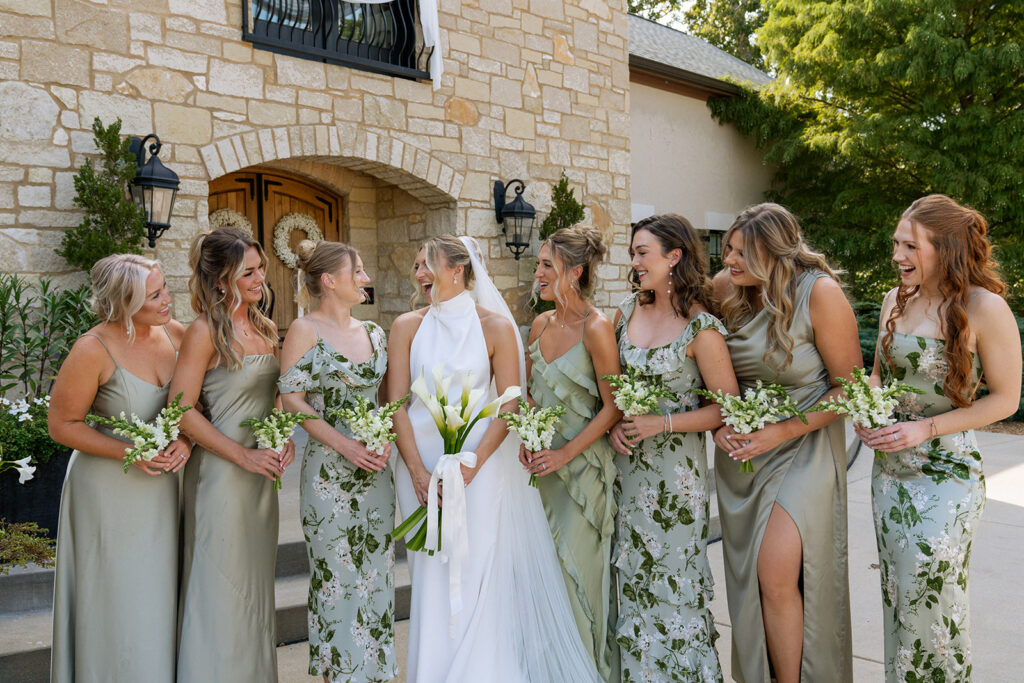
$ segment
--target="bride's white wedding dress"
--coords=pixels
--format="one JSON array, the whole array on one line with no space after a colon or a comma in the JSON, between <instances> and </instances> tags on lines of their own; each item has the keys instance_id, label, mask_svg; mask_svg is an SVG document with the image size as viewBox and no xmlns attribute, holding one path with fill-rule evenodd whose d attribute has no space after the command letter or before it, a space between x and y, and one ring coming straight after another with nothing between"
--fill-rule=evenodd
<instances>
[{"instance_id":1,"label":"bride's white wedding dress","mask_svg":"<svg viewBox=\"0 0 1024 683\"><path fill-rule=\"evenodd\" d=\"M528 476L518 461L519 439L511 435L488 459L465 490L469 555L461 564L461 609L452 615L449 588L449 566L440 553L430 556L423 552L408 552L412 577L411 620L406 676L411 683L531 682L535 683L594 682L600 679L579 638L539 494L528 483ZM444 376L470 371L475 379L473 388L487 391L478 408L496 398L487 349L474 298L468 291L431 307L418 328L410 348L410 374L414 380L423 371L429 388L434 365L443 364ZM433 471L443 451L443 441L426 407L413 396L408 409L419 454L427 471ZM407 517L419 506L407 467L397 458L396 481L402 516ZM469 245L482 301L492 286L470 240ZM466 441L463 451L474 451L491 421L481 419ZM460 382L452 383L449 399L456 401L462 390Z\"/></svg>"}]
</instances>

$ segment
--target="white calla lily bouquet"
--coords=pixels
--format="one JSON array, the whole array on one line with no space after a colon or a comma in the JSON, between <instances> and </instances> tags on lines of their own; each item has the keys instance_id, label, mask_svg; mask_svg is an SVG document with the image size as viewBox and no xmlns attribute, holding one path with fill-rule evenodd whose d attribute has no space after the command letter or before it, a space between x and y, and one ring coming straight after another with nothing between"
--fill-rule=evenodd
<instances>
[{"instance_id":1,"label":"white calla lily bouquet","mask_svg":"<svg viewBox=\"0 0 1024 683\"><path fill-rule=\"evenodd\" d=\"M140 460L148 462L153 460L179 436L179 426L182 416L193 406L181 406L180 401L184 392L180 392L168 406L164 407L152 422L145 422L133 413L128 419L123 411L118 418L110 418L89 414L85 420L97 425L109 426L116 435L128 437L132 440L133 446L125 449L123 470L126 474L132 465Z\"/></svg>"},{"instance_id":2,"label":"white calla lily bouquet","mask_svg":"<svg viewBox=\"0 0 1024 683\"><path fill-rule=\"evenodd\" d=\"M601 379L608 382L612 387L615 406L627 417L632 417L651 414L661 414L658 403L659 399L678 399L677 395L665 386L659 377L643 374L635 367L627 365L624 374L603 376Z\"/></svg>"},{"instance_id":3,"label":"white calla lily bouquet","mask_svg":"<svg viewBox=\"0 0 1024 683\"><path fill-rule=\"evenodd\" d=\"M904 383L891 382L883 387L871 387L868 374L863 368L855 367L852 374L852 381L842 377L835 378L844 391L841 396L833 397L814 406L808 412L830 411L842 415L848 415L854 424L870 429L875 429L894 424L893 412L898 404L897 397L908 393L923 394L922 390ZM876 458L884 460L887 456L881 451L875 451Z\"/></svg>"},{"instance_id":4,"label":"white calla lily bouquet","mask_svg":"<svg viewBox=\"0 0 1024 683\"><path fill-rule=\"evenodd\" d=\"M251 428L256 437L258 447L262 449L269 449L279 454L281 453L294 433L295 429L304 421L310 419L319 419L318 415L312 415L304 413L291 413L275 408L268 416L262 419L256 418L250 418L241 422L239 426L247 426ZM279 491L283 485L279 476L275 476L274 483L274 489Z\"/></svg>"},{"instance_id":5,"label":"white calla lily bouquet","mask_svg":"<svg viewBox=\"0 0 1024 683\"><path fill-rule=\"evenodd\" d=\"M355 405L329 410L329 415L332 419L344 421L356 439L364 444L366 448L378 455L382 455L387 444L394 442L398 437L393 431L393 416L408 399L407 395L396 401L374 408L372 402L360 395L355 395Z\"/></svg>"},{"instance_id":6,"label":"white calla lily bouquet","mask_svg":"<svg viewBox=\"0 0 1024 683\"><path fill-rule=\"evenodd\" d=\"M472 388L476 379L470 372L461 373L462 391L457 401L451 403L448 397L449 391L458 373L445 378L443 366L439 364L432 369L434 392L428 390L424 372L412 383L411 392L424 405L434 421L444 442L444 454L436 467L431 479L431 498L436 495L437 480L443 461L450 461L453 473L458 473L461 481L461 471L457 470L458 461L443 456L461 456L463 446L469 434L480 420L496 416L500 407L506 402L521 395L521 389L517 386L509 387L503 394L486 405L478 412L474 414L477 405L485 394L485 390ZM440 514L436 513L436 527L428 515L428 507L435 507L428 502L428 506L421 506L408 517L389 534L392 539L403 538L416 527L416 531L406 543L406 549L413 551L426 551L431 555L440 548L440 542L435 549L432 542L428 544L428 531L440 527ZM450 508L449 491L446 487L446 510ZM475 455L472 463L466 466L475 466Z\"/></svg>"},{"instance_id":7,"label":"white calla lily bouquet","mask_svg":"<svg viewBox=\"0 0 1024 683\"><path fill-rule=\"evenodd\" d=\"M533 453L550 448L555 432L556 427L561 417L565 415L566 410L564 406L560 405L543 408L530 408L529 404L520 397L518 401L520 409L518 413L504 412L497 416L507 421L510 430L519 436L527 450ZM536 475L531 473L528 484L537 488L538 482Z\"/></svg>"},{"instance_id":8,"label":"white calla lily bouquet","mask_svg":"<svg viewBox=\"0 0 1024 683\"><path fill-rule=\"evenodd\" d=\"M781 385L774 383L766 385L759 379L754 387L750 387L740 396L725 393L721 390L714 392L704 389L692 388L693 392L721 405L723 421L739 434L749 434L762 429L768 424L774 423L796 416L806 425L806 416ZM740 471L744 473L754 473L754 467L750 460L741 462Z\"/></svg>"}]
</instances>

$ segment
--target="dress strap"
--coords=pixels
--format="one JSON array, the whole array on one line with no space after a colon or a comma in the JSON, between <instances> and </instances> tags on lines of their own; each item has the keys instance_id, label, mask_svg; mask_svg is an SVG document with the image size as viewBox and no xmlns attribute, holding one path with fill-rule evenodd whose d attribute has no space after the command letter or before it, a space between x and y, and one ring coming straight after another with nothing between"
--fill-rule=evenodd
<instances>
[{"instance_id":1,"label":"dress strap","mask_svg":"<svg viewBox=\"0 0 1024 683\"><path fill-rule=\"evenodd\" d=\"M554 316L554 310L551 314L547 319L543 328L538 336L538 340L543 335L550 323Z\"/></svg>"},{"instance_id":2,"label":"dress strap","mask_svg":"<svg viewBox=\"0 0 1024 683\"><path fill-rule=\"evenodd\" d=\"M312 316L307 316L308 320L313 324L317 334L318 341L322 340L322 336L317 323Z\"/></svg>"},{"instance_id":3,"label":"dress strap","mask_svg":"<svg viewBox=\"0 0 1024 683\"><path fill-rule=\"evenodd\" d=\"M581 330L580 341L583 341L585 333L585 325L588 318L590 314L593 310L593 308L589 308L586 314L581 322Z\"/></svg>"},{"instance_id":4,"label":"dress strap","mask_svg":"<svg viewBox=\"0 0 1024 683\"><path fill-rule=\"evenodd\" d=\"M106 344L101 337L91 332L87 332L84 336L92 336L98 340L107 352L111 359L115 363L115 367L120 368L120 366L112 353Z\"/></svg>"},{"instance_id":5,"label":"dress strap","mask_svg":"<svg viewBox=\"0 0 1024 683\"><path fill-rule=\"evenodd\" d=\"M169 332L166 325L163 328L177 356L178 348L174 342L172 337Z\"/></svg>"}]
</instances>

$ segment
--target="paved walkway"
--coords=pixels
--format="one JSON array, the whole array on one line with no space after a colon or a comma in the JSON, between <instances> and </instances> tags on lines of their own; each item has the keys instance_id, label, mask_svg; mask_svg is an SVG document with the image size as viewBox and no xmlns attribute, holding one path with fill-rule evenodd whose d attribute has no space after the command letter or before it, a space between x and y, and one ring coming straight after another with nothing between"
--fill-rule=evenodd
<instances>
[{"instance_id":1,"label":"paved walkway","mask_svg":"<svg viewBox=\"0 0 1024 683\"><path fill-rule=\"evenodd\" d=\"M978 437L984 457L988 491L988 503L974 545L970 586L974 637L974 678L978 681L1010 681L1022 679L1024 630L1024 582L1020 579L1024 568L1024 436L979 432ZM849 474L849 517L850 577L856 682L882 681L884 676L882 665L883 649L881 599L870 497L870 477L873 454L863 449ZM730 625L726 606L721 543L710 545L709 555L717 589L712 608L721 635L718 645L726 680L730 680ZM305 683L320 680L306 675L307 645L303 643L279 648L280 683ZM408 622L399 622L397 636L400 663L404 660Z\"/></svg>"}]
</instances>

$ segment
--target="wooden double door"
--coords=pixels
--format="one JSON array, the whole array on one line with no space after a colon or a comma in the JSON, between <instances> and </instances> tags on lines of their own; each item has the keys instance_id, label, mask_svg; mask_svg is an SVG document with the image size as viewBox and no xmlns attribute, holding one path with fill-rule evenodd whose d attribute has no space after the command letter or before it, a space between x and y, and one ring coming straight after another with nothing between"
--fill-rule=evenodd
<instances>
[{"instance_id":1,"label":"wooden double door","mask_svg":"<svg viewBox=\"0 0 1024 683\"><path fill-rule=\"evenodd\" d=\"M221 209L230 209L244 216L252 226L253 235L262 245L268 260L266 275L273 297L270 313L282 338L298 313L295 297L295 271L283 262L274 250L274 229L282 217L296 212L313 218L325 240L342 241L342 198L332 191L305 179L276 172L236 172L212 181L210 185L209 202L210 215ZM293 230L287 239L292 252L306 236L301 230Z\"/></svg>"}]
</instances>

